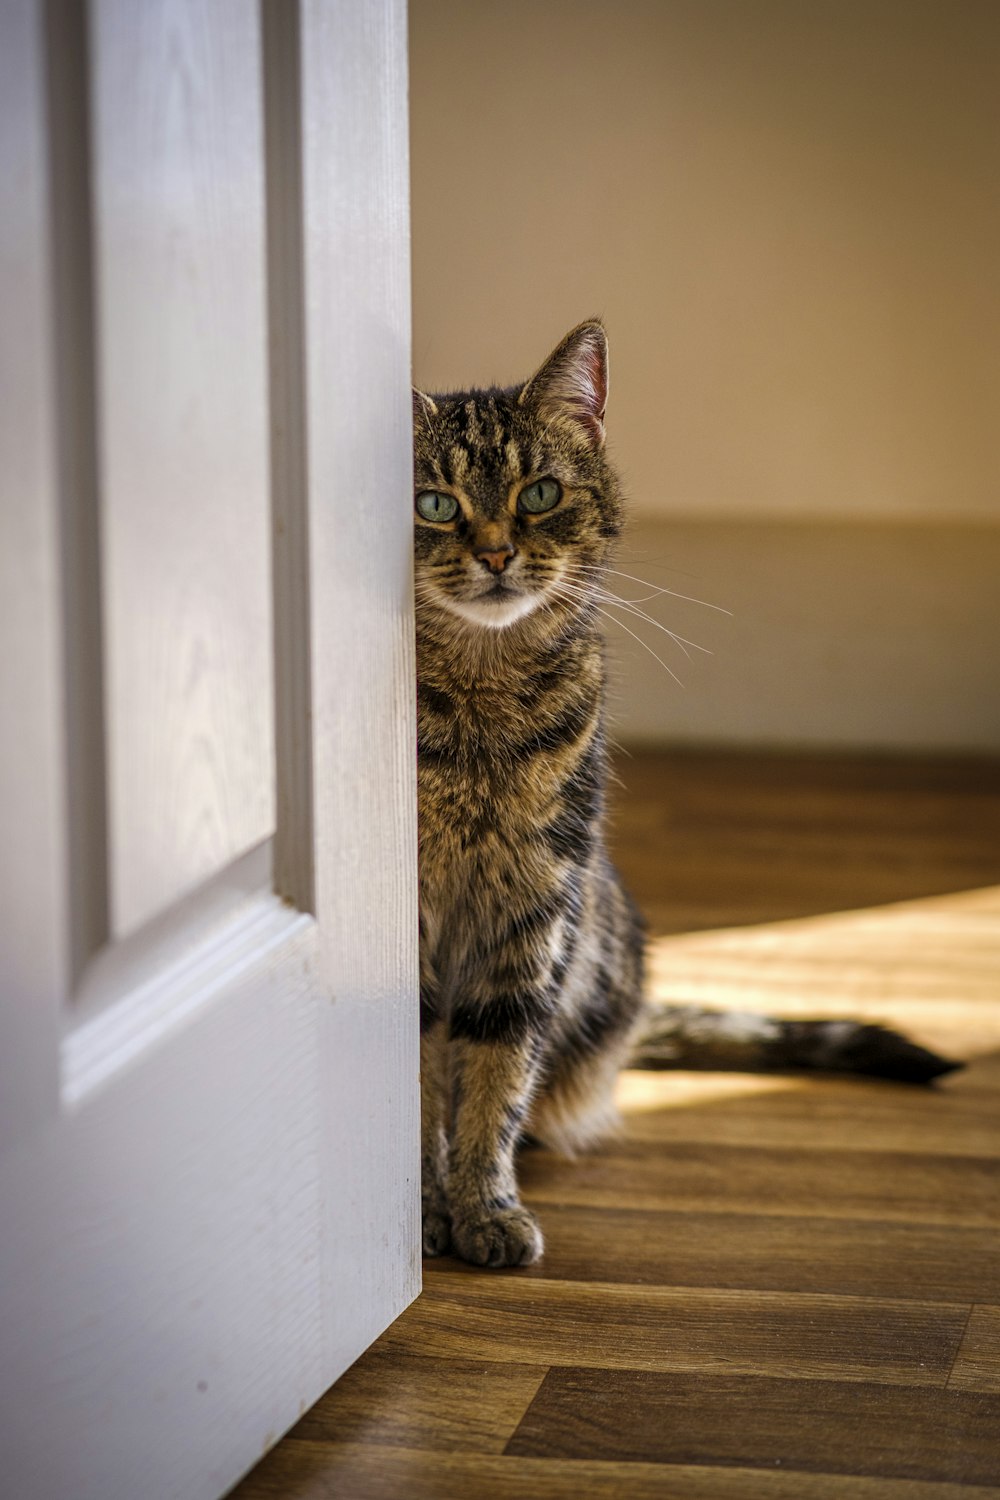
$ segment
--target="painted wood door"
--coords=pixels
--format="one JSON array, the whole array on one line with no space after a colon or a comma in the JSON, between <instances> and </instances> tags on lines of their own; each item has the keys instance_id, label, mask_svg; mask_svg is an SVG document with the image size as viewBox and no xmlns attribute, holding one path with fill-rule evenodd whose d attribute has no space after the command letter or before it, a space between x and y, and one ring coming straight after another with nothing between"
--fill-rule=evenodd
<instances>
[{"instance_id":1,"label":"painted wood door","mask_svg":"<svg viewBox=\"0 0 1000 1500\"><path fill-rule=\"evenodd\" d=\"M18 1500L215 1500L417 1293L419 1279L415 936L416 879L411 581L405 14L401 0L6 0L0 15L0 483L2 487L0 824L0 1476Z\"/></svg>"}]
</instances>

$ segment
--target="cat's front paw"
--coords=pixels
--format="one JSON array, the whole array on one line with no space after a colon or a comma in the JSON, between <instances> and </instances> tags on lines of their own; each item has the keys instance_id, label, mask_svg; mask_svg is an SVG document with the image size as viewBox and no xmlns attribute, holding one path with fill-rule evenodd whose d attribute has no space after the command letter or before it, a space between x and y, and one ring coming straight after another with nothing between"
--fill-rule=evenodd
<instances>
[{"instance_id":1,"label":"cat's front paw","mask_svg":"<svg viewBox=\"0 0 1000 1500\"><path fill-rule=\"evenodd\" d=\"M493 1268L531 1264L539 1259L543 1250L543 1237L536 1218L520 1204L512 1208L500 1210L482 1218L455 1222L452 1226L452 1243L458 1254L468 1262Z\"/></svg>"},{"instance_id":2,"label":"cat's front paw","mask_svg":"<svg viewBox=\"0 0 1000 1500\"><path fill-rule=\"evenodd\" d=\"M427 1210L423 1212L422 1231L423 1254L427 1257L437 1257L446 1254L451 1245L451 1225L447 1214L434 1210Z\"/></svg>"}]
</instances>

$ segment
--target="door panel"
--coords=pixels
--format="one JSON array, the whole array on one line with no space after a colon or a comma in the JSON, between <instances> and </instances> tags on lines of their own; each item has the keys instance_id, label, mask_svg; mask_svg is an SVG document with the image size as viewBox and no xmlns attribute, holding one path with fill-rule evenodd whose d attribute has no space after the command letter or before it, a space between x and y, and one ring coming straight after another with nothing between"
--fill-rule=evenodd
<instances>
[{"instance_id":1,"label":"door panel","mask_svg":"<svg viewBox=\"0 0 1000 1500\"><path fill-rule=\"evenodd\" d=\"M257 10L242 0L95 0L90 26L100 482L107 728L111 929L123 936L274 830L273 719L261 72Z\"/></svg>"},{"instance_id":2,"label":"door panel","mask_svg":"<svg viewBox=\"0 0 1000 1500\"><path fill-rule=\"evenodd\" d=\"M315 926L280 907L247 933L244 958L181 1031L172 1033L3 1162L0 1180L6 1206L0 1258L3 1279L0 1449L7 1491L29 1500L131 1500L138 1496L217 1497L337 1372L324 1360L319 1302L322 1206L325 1190L320 1131L322 1056L316 1045Z\"/></svg>"}]
</instances>

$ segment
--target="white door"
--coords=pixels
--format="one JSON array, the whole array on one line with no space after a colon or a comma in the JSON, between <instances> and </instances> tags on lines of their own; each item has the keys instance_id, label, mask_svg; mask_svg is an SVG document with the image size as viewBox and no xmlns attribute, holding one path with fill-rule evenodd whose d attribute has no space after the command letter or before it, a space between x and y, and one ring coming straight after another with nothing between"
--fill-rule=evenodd
<instances>
[{"instance_id":1,"label":"white door","mask_svg":"<svg viewBox=\"0 0 1000 1500\"><path fill-rule=\"evenodd\" d=\"M5 0L0 13L0 623L0 925L0 1486L19 1500L215 1500L417 1293L419 1279L415 936L416 870L411 611L405 11L400 0Z\"/></svg>"}]
</instances>

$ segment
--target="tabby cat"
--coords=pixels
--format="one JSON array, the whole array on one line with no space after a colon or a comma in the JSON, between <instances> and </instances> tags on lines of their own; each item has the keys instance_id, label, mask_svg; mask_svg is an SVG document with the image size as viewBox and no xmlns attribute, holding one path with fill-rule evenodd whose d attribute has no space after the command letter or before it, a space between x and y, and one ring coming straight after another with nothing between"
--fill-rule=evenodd
<instances>
[{"instance_id":1,"label":"tabby cat","mask_svg":"<svg viewBox=\"0 0 1000 1500\"><path fill-rule=\"evenodd\" d=\"M423 1245L428 1256L453 1251L470 1262L498 1267L530 1263L543 1253L538 1221L519 1201L514 1153L526 1137L572 1153L599 1140L614 1123L613 1086L621 1066L838 1069L924 1082L951 1066L892 1032L847 1022L795 1022L643 1004L642 922L609 859L602 830L607 770L604 722L605 665L595 594L624 521L621 486L604 448L609 354L602 324L589 320L572 331L530 380L516 387L414 397L419 776Z\"/></svg>"}]
</instances>

